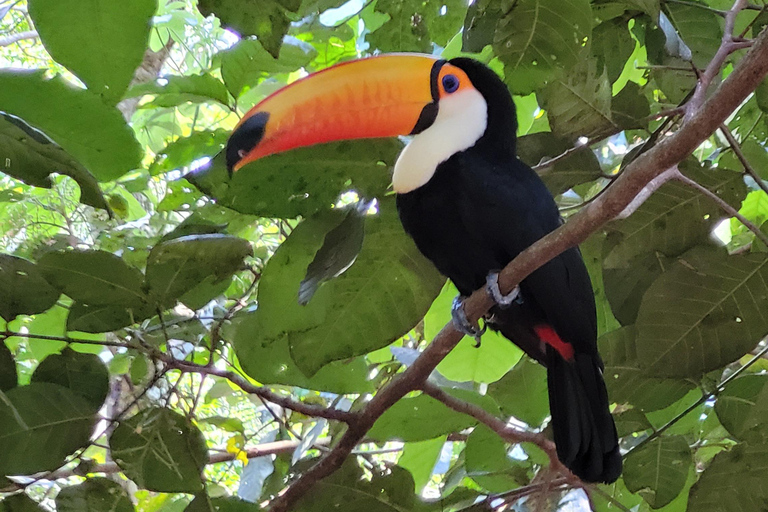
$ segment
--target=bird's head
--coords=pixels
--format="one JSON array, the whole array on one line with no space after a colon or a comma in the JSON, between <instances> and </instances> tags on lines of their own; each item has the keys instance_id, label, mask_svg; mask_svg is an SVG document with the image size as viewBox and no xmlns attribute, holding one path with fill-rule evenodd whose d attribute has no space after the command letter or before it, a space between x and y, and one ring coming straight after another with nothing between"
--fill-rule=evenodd
<instances>
[{"instance_id":1,"label":"bird's head","mask_svg":"<svg viewBox=\"0 0 768 512\"><path fill-rule=\"evenodd\" d=\"M412 135L412 139L396 162L393 183L396 193L410 192L427 182L439 164L457 153L473 146L490 131L488 127L501 124L493 132L503 132L498 139L514 154L514 132L516 125L512 101L506 88L493 71L474 60L461 58L448 61L425 55L395 54L367 58L343 63L305 77L272 94L254 107L242 118L230 137L226 149L226 161L229 171L236 171L248 163L269 155L315 144L344 140Z\"/></svg>"}]
</instances>

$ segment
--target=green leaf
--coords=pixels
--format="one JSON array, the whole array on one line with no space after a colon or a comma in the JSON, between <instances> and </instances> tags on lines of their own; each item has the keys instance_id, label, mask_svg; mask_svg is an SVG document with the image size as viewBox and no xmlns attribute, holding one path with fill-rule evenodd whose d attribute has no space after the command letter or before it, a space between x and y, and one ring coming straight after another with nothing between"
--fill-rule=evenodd
<instances>
[{"instance_id":1,"label":"green leaf","mask_svg":"<svg viewBox=\"0 0 768 512\"><path fill-rule=\"evenodd\" d=\"M17 386L18 382L18 377L15 362L13 356L3 340L3 341L0 341L0 392L7 391Z\"/></svg>"},{"instance_id":2,"label":"green leaf","mask_svg":"<svg viewBox=\"0 0 768 512\"><path fill-rule=\"evenodd\" d=\"M300 4L296 2L291 2L292 6L276 0L262 0L257 4L244 0L200 0L197 7L204 16L215 14L221 21L222 26L233 30L243 37L255 35L267 51L277 59L283 38L287 32L290 22L289 13L297 11Z\"/></svg>"},{"instance_id":3,"label":"green leaf","mask_svg":"<svg viewBox=\"0 0 768 512\"><path fill-rule=\"evenodd\" d=\"M768 376L764 375L745 375L730 382L724 391L718 395L715 405L715 410L722 425L735 437L739 439L760 439L765 437L765 427L768 420Z\"/></svg>"},{"instance_id":4,"label":"green leaf","mask_svg":"<svg viewBox=\"0 0 768 512\"><path fill-rule=\"evenodd\" d=\"M148 43L151 19L157 8L157 0L135 0L125 4L108 0L29 0L28 10L45 48L57 62L67 67L87 85L90 91L102 96L112 104L117 103L133 78L135 70L141 62Z\"/></svg>"},{"instance_id":5,"label":"green leaf","mask_svg":"<svg viewBox=\"0 0 768 512\"><path fill-rule=\"evenodd\" d=\"M432 439L468 428L477 424L477 420L467 415L452 410L425 394L414 397L407 397L400 400L387 410L376 422L369 432L370 438L381 442L392 439L399 439L405 442L421 441ZM447 390L461 399L469 398L466 394L458 395L457 390Z\"/></svg>"},{"instance_id":6,"label":"green leaf","mask_svg":"<svg viewBox=\"0 0 768 512\"><path fill-rule=\"evenodd\" d=\"M227 497L213 498L203 495L198 495L184 510L184 512L258 512L263 509L257 504L252 503L233 497Z\"/></svg>"},{"instance_id":7,"label":"green leaf","mask_svg":"<svg viewBox=\"0 0 768 512\"><path fill-rule=\"evenodd\" d=\"M134 308L140 308L147 303L147 297L142 288L143 277L140 271L128 265L119 257L105 251L89 250L51 251L41 257L38 264L48 282L73 299L91 305L113 305Z\"/></svg>"},{"instance_id":8,"label":"green leaf","mask_svg":"<svg viewBox=\"0 0 768 512\"><path fill-rule=\"evenodd\" d=\"M230 132L222 129L215 130L197 131L186 137L179 138L168 144L164 149L160 150L149 168L150 174L154 176L173 170L181 169L192 165L195 161L204 157L212 157L219 152L226 142Z\"/></svg>"},{"instance_id":9,"label":"green leaf","mask_svg":"<svg viewBox=\"0 0 768 512\"><path fill-rule=\"evenodd\" d=\"M9 322L21 314L30 315L40 313L47 310L54 305L61 294L44 279L39 266L29 261L12 255L0 254L0 316Z\"/></svg>"},{"instance_id":10,"label":"green leaf","mask_svg":"<svg viewBox=\"0 0 768 512\"><path fill-rule=\"evenodd\" d=\"M719 22L719 15L711 10L692 5L665 2L664 6L670 20L674 25L683 41L690 49L693 55L693 64L700 68L705 68L713 58L721 43L722 37L722 29Z\"/></svg>"},{"instance_id":11,"label":"green leaf","mask_svg":"<svg viewBox=\"0 0 768 512\"><path fill-rule=\"evenodd\" d=\"M435 465L438 461L447 437L444 436L433 439L417 442L405 443L397 464L410 472L413 478L416 491L420 493L425 486L430 480Z\"/></svg>"},{"instance_id":12,"label":"green leaf","mask_svg":"<svg viewBox=\"0 0 768 512\"><path fill-rule=\"evenodd\" d=\"M478 0L473 2L469 5L462 33L462 51L467 52L480 53L487 46L492 44L495 30L499 20L502 14L501 3L495 0Z\"/></svg>"},{"instance_id":13,"label":"green leaf","mask_svg":"<svg viewBox=\"0 0 768 512\"><path fill-rule=\"evenodd\" d=\"M586 145L584 148L570 153L567 157L560 159L553 164L538 170L540 176L554 196L560 194L576 185L594 180L601 177L602 173L599 162L593 152ZM567 139L559 137L550 132L541 132L522 136L517 139L518 154L521 160L531 166L535 166L542 162L558 156L574 147Z\"/></svg>"},{"instance_id":14,"label":"green leaf","mask_svg":"<svg viewBox=\"0 0 768 512\"><path fill-rule=\"evenodd\" d=\"M494 398L505 415L513 416L533 427L538 427L549 414L549 407L546 369L542 366L528 357L524 357L500 380L490 385L488 389L488 395Z\"/></svg>"},{"instance_id":15,"label":"green leaf","mask_svg":"<svg viewBox=\"0 0 768 512\"><path fill-rule=\"evenodd\" d=\"M651 429L652 426L643 412L638 409L633 408L614 415L614 418L619 438L620 438L639 432Z\"/></svg>"},{"instance_id":16,"label":"green leaf","mask_svg":"<svg viewBox=\"0 0 768 512\"><path fill-rule=\"evenodd\" d=\"M611 117L616 125L625 130L636 129L648 129L648 118L650 115L650 107L648 101L639 85L630 81L624 87L611 101Z\"/></svg>"},{"instance_id":17,"label":"green leaf","mask_svg":"<svg viewBox=\"0 0 768 512\"><path fill-rule=\"evenodd\" d=\"M203 192L217 200L219 204L243 213L276 218L294 218L298 216L306 216L335 204L341 194L349 190L356 190L362 198L383 197L390 182L390 171L402 146L397 139L382 139L369 141L346 141L303 148L269 156L248 164L230 176L224 164L222 155L213 159L211 164L184 176Z\"/></svg>"},{"instance_id":18,"label":"green leaf","mask_svg":"<svg viewBox=\"0 0 768 512\"><path fill-rule=\"evenodd\" d=\"M34 501L22 493L5 497L4 499L0 500L0 512L39 512L46 510L41 507Z\"/></svg>"},{"instance_id":19,"label":"green leaf","mask_svg":"<svg viewBox=\"0 0 768 512\"><path fill-rule=\"evenodd\" d=\"M246 240L233 236L216 234L190 235L158 243L150 253L147 265L146 280L150 295L159 303L169 307L174 305L177 299L194 288L209 276L213 276L217 282L229 278L236 272L242 268L244 259L252 254L251 244Z\"/></svg>"},{"instance_id":20,"label":"green leaf","mask_svg":"<svg viewBox=\"0 0 768 512\"><path fill-rule=\"evenodd\" d=\"M156 314L156 310L151 304L147 303L134 307L128 307L124 305L89 305L78 302L74 302L70 308L67 318L66 330L93 333L99 333L115 331L146 319Z\"/></svg>"},{"instance_id":21,"label":"green leaf","mask_svg":"<svg viewBox=\"0 0 768 512\"><path fill-rule=\"evenodd\" d=\"M691 382L682 380L656 378L640 367L637 354L638 348L637 334L634 326L627 326L601 336L598 340L599 351L603 358L605 364L604 375L610 400L621 404L628 403L643 411L653 411L665 408L682 398L687 392L695 387Z\"/></svg>"},{"instance_id":22,"label":"green leaf","mask_svg":"<svg viewBox=\"0 0 768 512\"><path fill-rule=\"evenodd\" d=\"M139 97L146 95L155 95L154 99L147 103L141 105L141 108L168 107L175 107L188 102L199 103L215 101L227 107L230 103L230 98L227 89L222 81L209 74L205 73L200 75L166 76L162 77L162 84L155 82L144 83L132 87L126 94L126 98Z\"/></svg>"},{"instance_id":23,"label":"green leaf","mask_svg":"<svg viewBox=\"0 0 768 512\"><path fill-rule=\"evenodd\" d=\"M231 48L222 51L217 54L221 59L221 70L222 78L232 96L238 98L245 88L254 88L257 83L267 77L281 73L289 73L306 66L317 56L317 51L309 44L292 37L287 37L281 47L277 58L271 55L257 39L244 38Z\"/></svg>"},{"instance_id":24,"label":"green leaf","mask_svg":"<svg viewBox=\"0 0 768 512\"><path fill-rule=\"evenodd\" d=\"M627 61L634 51L635 43L629 31L627 21L623 18L614 18L599 24L593 28L591 43L591 53L597 60L597 69L602 69L604 65L610 83L615 82L622 73Z\"/></svg>"},{"instance_id":25,"label":"green leaf","mask_svg":"<svg viewBox=\"0 0 768 512\"><path fill-rule=\"evenodd\" d=\"M593 59L585 59L581 63L569 71L565 76L554 80L538 94L542 107L546 110L552 132L559 136L572 141L580 137L595 138L617 131L617 127L611 116L611 85L605 68L599 68Z\"/></svg>"},{"instance_id":26,"label":"green leaf","mask_svg":"<svg viewBox=\"0 0 768 512\"><path fill-rule=\"evenodd\" d=\"M64 488L60 491L55 500L57 512L131 512L135 510L130 498L122 487L117 483L106 478L98 477L88 479L81 484Z\"/></svg>"},{"instance_id":27,"label":"green leaf","mask_svg":"<svg viewBox=\"0 0 768 512\"><path fill-rule=\"evenodd\" d=\"M0 396L0 469L0 475L27 475L58 468L63 465L68 455L87 444L92 433L96 419L93 410L93 406L82 397L59 385L39 382L24 386L17 387Z\"/></svg>"},{"instance_id":28,"label":"green leaf","mask_svg":"<svg viewBox=\"0 0 768 512\"><path fill-rule=\"evenodd\" d=\"M0 70L0 104L6 112L17 116L44 132L63 148L67 153L80 162L100 181L108 181L118 178L130 170L140 166L142 151L131 129L125 122L119 110L105 105L96 95L73 87L60 77L46 80L44 71L24 72Z\"/></svg>"},{"instance_id":29,"label":"green leaf","mask_svg":"<svg viewBox=\"0 0 768 512\"><path fill-rule=\"evenodd\" d=\"M366 41L374 48L382 52L406 52L410 51L429 52L432 44L443 46L461 29L467 10L467 3L461 0L450 0L442 2L424 2L420 0L378 0L375 5L376 12L385 14L390 18L383 25L367 34Z\"/></svg>"},{"instance_id":30,"label":"green leaf","mask_svg":"<svg viewBox=\"0 0 768 512\"><path fill-rule=\"evenodd\" d=\"M606 244L606 239L604 232L594 234L584 242L580 246L582 257L588 269L594 292L597 311L597 316L598 336L614 330L621 326L612 311L606 293L603 275L603 258L604 248Z\"/></svg>"},{"instance_id":31,"label":"green leaf","mask_svg":"<svg viewBox=\"0 0 768 512\"><path fill-rule=\"evenodd\" d=\"M31 382L45 382L59 385L68 389L87 400L92 407L94 413L100 409L106 398L109 390L109 374L106 367L99 357L93 354L78 353L66 347L60 354L51 354L41 361L31 376Z\"/></svg>"},{"instance_id":32,"label":"green leaf","mask_svg":"<svg viewBox=\"0 0 768 512\"><path fill-rule=\"evenodd\" d=\"M508 84L514 94L527 95L554 78L560 69L566 69L581 59L581 50L584 40L591 37L592 21L592 13L588 0L521 0L514 3L512 7L501 13L501 18L496 28L493 43L494 51L504 64Z\"/></svg>"},{"instance_id":33,"label":"green leaf","mask_svg":"<svg viewBox=\"0 0 768 512\"><path fill-rule=\"evenodd\" d=\"M484 489L491 492L505 492L520 486L528 481L525 469L521 466L516 466L508 456L506 443L500 438L498 434L484 425L477 425L467 439L464 453L467 476L473 480Z\"/></svg>"},{"instance_id":34,"label":"green leaf","mask_svg":"<svg viewBox=\"0 0 768 512\"><path fill-rule=\"evenodd\" d=\"M606 296L616 319L623 325L631 325L635 323L644 293L672 262L673 258L668 258L661 253L657 252L636 255L627 260L610 256L604 260L603 275Z\"/></svg>"},{"instance_id":35,"label":"green leaf","mask_svg":"<svg viewBox=\"0 0 768 512\"><path fill-rule=\"evenodd\" d=\"M196 493L203 489L201 473L208 459L205 439L200 431L185 417L168 409L150 408L119 424L110 437L111 454L113 458L129 478L142 488L158 492L177 492Z\"/></svg>"},{"instance_id":36,"label":"green leaf","mask_svg":"<svg viewBox=\"0 0 768 512\"><path fill-rule=\"evenodd\" d=\"M660 508L670 503L684 488L692 461L690 449L684 437L680 436L664 436L655 439L639 449L632 451L625 460L623 476L625 484L630 491L638 493L653 508Z\"/></svg>"},{"instance_id":37,"label":"green leaf","mask_svg":"<svg viewBox=\"0 0 768 512\"><path fill-rule=\"evenodd\" d=\"M641 364L651 375L674 377L698 377L704 373L721 367L737 359L752 349L768 330L768 318L764 313L768 308L768 260L761 254L730 256L722 249L700 247L687 253L655 282L651 286L644 296L637 319L637 354Z\"/></svg>"},{"instance_id":38,"label":"green leaf","mask_svg":"<svg viewBox=\"0 0 768 512\"><path fill-rule=\"evenodd\" d=\"M495 332L490 331L483 334L481 346L477 347L471 339L467 338L457 345L437 366L437 371L447 379L459 382L470 381L481 383L490 383L501 379L520 359L523 353L514 343ZM459 292L451 282L446 282L441 293L434 301L424 318L424 338L430 342L451 318L452 301Z\"/></svg>"},{"instance_id":39,"label":"green leaf","mask_svg":"<svg viewBox=\"0 0 768 512\"><path fill-rule=\"evenodd\" d=\"M735 446L730 451L719 453L691 489L688 507L690 511L745 512L762 512L768 502L768 483L765 478L765 463L768 458L768 444L755 444L743 443Z\"/></svg>"},{"instance_id":40,"label":"green leaf","mask_svg":"<svg viewBox=\"0 0 768 512\"><path fill-rule=\"evenodd\" d=\"M307 375L312 375L329 362L361 355L386 346L405 334L419 322L442 287L444 279L427 259L422 256L411 239L402 229L392 200L379 203L379 215L366 217L365 236L362 249L354 264L339 277L327 283L306 307L315 306L314 313L321 312L320 322L305 330L292 330L288 335L292 358ZM295 292L299 289L295 284L285 282L282 284ZM267 300L259 289L259 302ZM290 258L289 246L285 254ZM290 310L286 309L282 314L287 315Z\"/></svg>"},{"instance_id":41,"label":"green leaf","mask_svg":"<svg viewBox=\"0 0 768 512\"><path fill-rule=\"evenodd\" d=\"M0 112L0 153L4 155L6 161L1 171L30 185L47 188L51 188L53 184L51 173L57 173L69 176L77 182L80 188L80 201L96 208L109 209L96 179L77 161L41 131L34 128L18 117Z\"/></svg>"}]
</instances>

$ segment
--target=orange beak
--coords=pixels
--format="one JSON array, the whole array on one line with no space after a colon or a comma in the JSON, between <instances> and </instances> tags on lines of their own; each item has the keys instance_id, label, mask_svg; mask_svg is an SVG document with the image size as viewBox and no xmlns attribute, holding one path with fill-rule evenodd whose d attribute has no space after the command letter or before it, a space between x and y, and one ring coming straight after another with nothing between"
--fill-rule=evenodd
<instances>
[{"instance_id":1,"label":"orange beak","mask_svg":"<svg viewBox=\"0 0 768 512\"><path fill-rule=\"evenodd\" d=\"M339 64L299 80L271 95L252 108L239 122L229 139L226 150L227 167L233 172L244 165L265 156L301 147L334 141L414 134L426 129L436 118L438 96L436 76L443 62L434 57L425 55L395 55L373 57Z\"/></svg>"}]
</instances>

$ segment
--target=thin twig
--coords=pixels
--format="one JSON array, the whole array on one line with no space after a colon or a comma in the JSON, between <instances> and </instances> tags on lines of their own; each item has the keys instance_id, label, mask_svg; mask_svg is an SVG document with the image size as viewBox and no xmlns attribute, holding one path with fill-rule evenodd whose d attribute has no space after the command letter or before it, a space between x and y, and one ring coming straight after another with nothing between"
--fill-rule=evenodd
<instances>
[{"instance_id":1,"label":"thin twig","mask_svg":"<svg viewBox=\"0 0 768 512\"><path fill-rule=\"evenodd\" d=\"M726 139L747 173L752 177L757 184L764 192L768 193L768 186L762 179L750 164L743 152L739 143L736 139L731 131L725 123L720 125L720 129Z\"/></svg>"}]
</instances>

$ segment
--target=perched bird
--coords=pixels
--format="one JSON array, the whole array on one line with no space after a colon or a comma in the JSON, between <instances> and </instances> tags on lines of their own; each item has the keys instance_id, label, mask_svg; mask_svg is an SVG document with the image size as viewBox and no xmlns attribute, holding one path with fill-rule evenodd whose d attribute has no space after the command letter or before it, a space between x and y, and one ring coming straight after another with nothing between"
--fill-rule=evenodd
<instances>
[{"instance_id":1,"label":"perched bird","mask_svg":"<svg viewBox=\"0 0 768 512\"><path fill-rule=\"evenodd\" d=\"M420 250L466 296L485 285L497 302L487 316L487 326L501 332L547 368L550 409L558 458L581 479L588 482L614 482L620 474L622 465L616 430L611 414L596 342L597 332L595 303L590 279L578 249L569 249L528 276L508 297L502 296L495 282L496 273L527 247L562 224L553 198L536 173L516 157L516 110L508 88L492 70L472 58L444 60L424 55L399 54L373 57L336 65L300 80L269 96L246 114L231 135L225 150L228 169L233 171L258 158L299 147L338 140L412 135L394 167L393 182L401 222ZM454 321L469 334L480 334L467 324L460 301L454 308Z\"/></svg>"}]
</instances>

